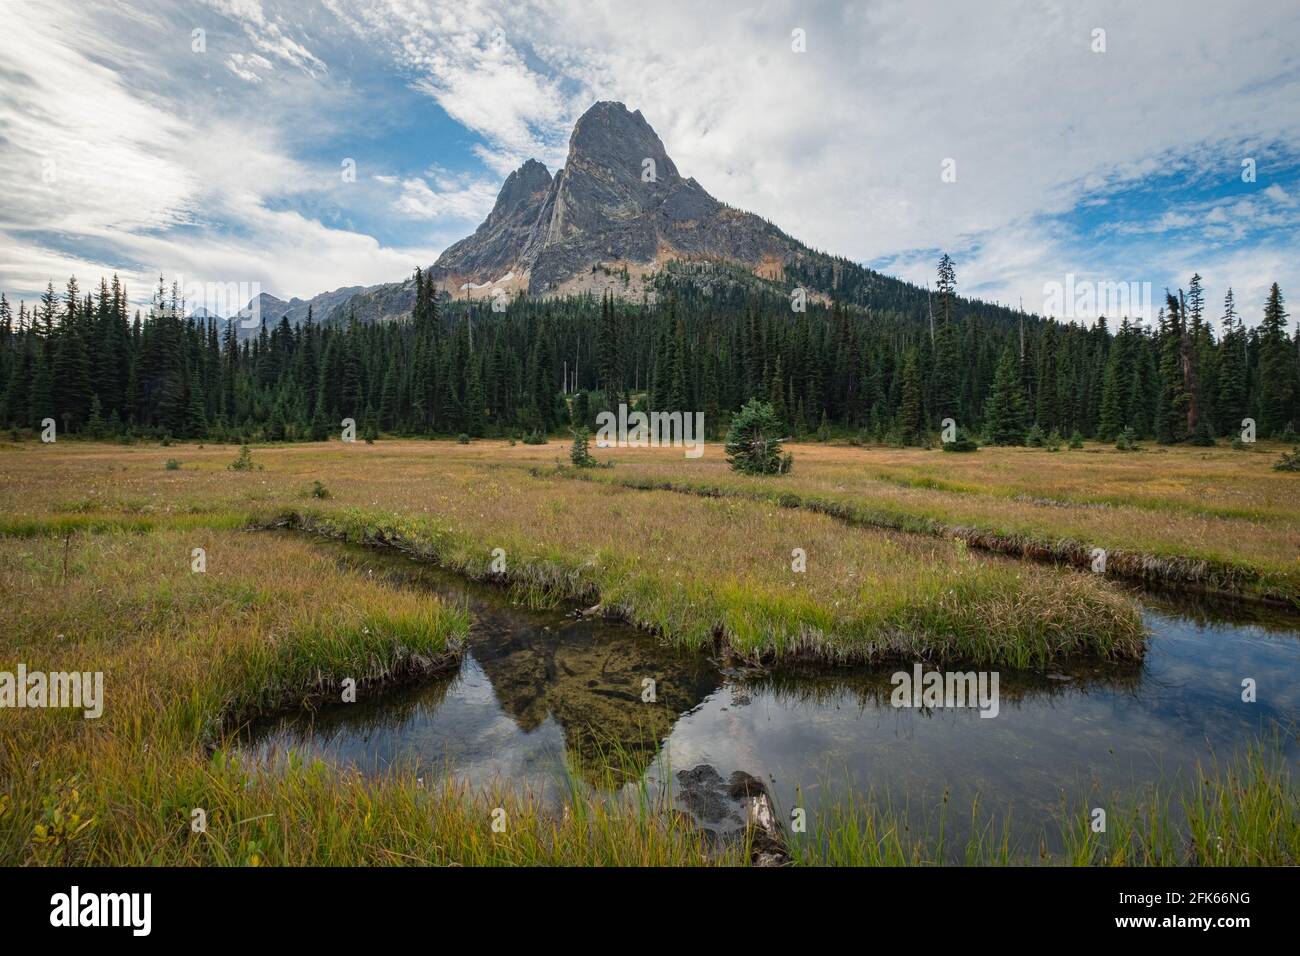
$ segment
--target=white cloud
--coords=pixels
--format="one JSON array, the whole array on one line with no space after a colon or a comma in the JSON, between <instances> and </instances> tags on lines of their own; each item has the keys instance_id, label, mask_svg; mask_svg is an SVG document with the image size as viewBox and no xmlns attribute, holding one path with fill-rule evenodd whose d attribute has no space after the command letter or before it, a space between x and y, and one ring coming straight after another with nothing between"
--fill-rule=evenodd
<instances>
[{"instance_id":1,"label":"white cloud","mask_svg":"<svg viewBox=\"0 0 1300 956\"><path fill-rule=\"evenodd\" d=\"M337 164L307 164L294 159L281 144L283 129L256 114L195 109L187 87L177 80L174 100L142 93L126 75L135 53L112 43L91 15L79 8L25 5L0 36L0 60L7 68L0 80L0 209L0 285L13 299L34 297L51 280L59 289L74 272L85 285L117 271L127 282L137 303L146 300L159 274L213 282L256 282L279 296L309 296L342 284L372 284L400 278L436 257L437 247L390 248L367 234L333 227L285 207L287 199L343 195ZM274 71L274 63L259 54L232 54L220 62L237 74ZM158 45L161 37L183 38L183 55L189 56L189 33L153 20L137 39L143 46ZM226 4L275 36L257 4Z\"/></svg>"},{"instance_id":2,"label":"white cloud","mask_svg":"<svg viewBox=\"0 0 1300 956\"><path fill-rule=\"evenodd\" d=\"M312 76L326 72L326 65L309 50L285 31L286 24L280 16L267 17L260 0L206 0L209 6L240 24L249 40L260 50L295 66ZM264 63L268 63L264 58L258 57Z\"/></svg>"},{"instance_id":3,"label":"white cloud","mask_svg":"<svg viewBox=\"0 0 1300 956\"><path fill-rule=\"evenodd\" d=\"M400 194L393 202L392 209L403 216L418 219L438 219L447 218L464 221L480 219L490 209L499 190L499 185L486 179L453 174L443 170L430 170L430 178L434 179L437 190L431 187L424 177L410 177L399 181L397 177L378 175L373 177L382 184L400 186Z\"/></svg>"},{"instance_id":4,"label":"white cloud","mask_svg":"<svg viewBox=\"0 0 1300 956\"><path fill-rule=\"evenodd\" d=\"M257 67L264 70L274 70L273 64L266 59L256 54L245 55L240 53L232 53L224 60L224 65L239 78L251 83L262 83L262 76L256 72Z\"/></svg>"},{"instance_id":5,"label":"white cloud","mask_svg":"<svg viewBox=\"0 0 1300 956\"><path fill-rule=\"evenodd\" d=\"M516 37L511 30L526 30L550 14L543 9L514 9L473 0L451 3L347 3L340 0L327 0L327 5L365 41L385 46L401 68L412 73L412 87L430 96L452 118L489 141L477 151L486 165L502 177L532 156L554 164L561 154L556 145L567 137L576 108L587 105L584 96L565 95L560 80L532 68L514 42L529 39L523 31Z\"/></svg>"},{"instance_id":6,"label":"white cloud","mask_svg":"<svg viewBox=\"0 0 1300 956\"><path fill-rule=\"evenodd\" d=\"M1280 205L1288 207L1296 206L1296 199L1292 196L1277 182L1264 189L1264 195Z\"/></svg>"}]
</instances>

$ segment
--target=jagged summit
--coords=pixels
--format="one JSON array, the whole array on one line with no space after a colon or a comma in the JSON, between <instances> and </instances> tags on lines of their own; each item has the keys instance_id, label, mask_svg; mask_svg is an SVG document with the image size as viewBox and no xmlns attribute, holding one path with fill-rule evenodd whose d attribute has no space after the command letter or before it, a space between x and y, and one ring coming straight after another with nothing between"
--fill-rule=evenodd
<instances>
[{"instance_id":1,"label":"jagged summit","mask_svg":"<svg viewBox=\"0 0 1300 956\"><path fill-rule=\"evenodd\" d=\"M530 159L508 176L498 196L494 207L485 224L498 220L508 215L522 206L526 206L538 193L545 193L553 179L543 163Z\"/></svg>"},{"instance_id":2,"label":"jagged summit","mask_svg":"<svg viewBox=\"0 0 1300 956\"><path fill-rule=\"evenodd\" d=\"M462 276L464 285L490 283L508 275L521 258L534 230L540 209L552 185L552 177L543 164L531 159L508 176L489 215L473 234L446 249L434 267L440 277Z\"/></svg>"},{"instance_id":3,"label":"jagged summit","mask_svg":"<svg viewBox=\"0 0 1300 956\"><path fill-rule=\"evenodd\" d=\"M588 163L621 173L625 171L633 172L639 183L645 159L654 159L659 181L676 180L680 177L661 140L639 110L630 112L621 102L602 101L593 105L577 120L569 142L569 155L567 165Z\"/></svg>"}]
</instances>

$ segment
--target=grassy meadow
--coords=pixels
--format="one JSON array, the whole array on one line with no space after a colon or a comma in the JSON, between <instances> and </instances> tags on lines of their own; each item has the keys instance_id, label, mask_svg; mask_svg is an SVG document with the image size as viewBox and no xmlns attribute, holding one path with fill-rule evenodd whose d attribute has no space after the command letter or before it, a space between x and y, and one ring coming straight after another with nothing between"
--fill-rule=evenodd
<instances>
[{"instance_id":1,"label":"grassy meadow","mask_svg":"<svg viewBox=\"0 0 1300 956\"><path fill-rule=\"evenodd\" d=\"M563 442L541 446L387 440L253 447L250 470L231 470L239 449L229 446L0 442L0 669L104 670L108 706L97 721L63 710L4 710L0 755L0 864L744 864L745 847L714 853L655 791L611 803L575 794L562 815L550 814L530 794L505 788L483 793L397 771L377 780L318 764L294 763L272 774L239 763L230 732L254 716L335 699L347 677L368 692L456 667L469 622L464 612L420 591L396 589L339 565L307 535L259 531L277 526L401 548L471 577L498 580L531 605L579 601L649 629L670 645L760 665L798 659L827 664L918 659L995 667L1044 668L1061 659L1141 660L1145 641L1137 601L1123 580L989 553L961 528L1043 542L1073 541L1216 571L1215 588L1291 600L1300 581L1300 517L1295 476L1271 472L1275 453L1183 448L1132 453L987 449L974 454L796 445L794 474L760 481L731 475L717 445L695 462L669 450L594 450L616 467L573 473ZM1081 832L1058 863L1294 863L1300 860L1300 806L1285 774L1263 754L1209 771L1184 802L1194 838L1171 837L1159 793L1136 801L1120 839L1099 847ZM943 854L866 797L790 847L798 863L932 863ZM964 853L970 863L1037 861L1033 849L1008 846L993 815ZM497 807L512 821L504 834L490 828ZM206 831L191 828L193 809L206 810ZM806 554L807 571L791 570L795 548ZM203 549L205 572L192 571L195 549Z\"/></svg>"},{"instance_id":2,"label":"grassy meadow","mask_svg":"<svg viewBox=\"0 0 1300 956\"><path fill-rule=\"evenodd\" d=\"M685 648L715 647L751 661L801 657L842 662L918 658L1027 667L1078 654L1133 660L1143 653L1141 623L1131 598L1105 580L1031 564L989 560L953 539L867 528L849 532L831 516L736 497L702 500L670 492L641 492L610 485L584 485L542 472L564 456L567 446L383 442L257 448L252 455L258 471L231 471L236 450L226 447L7 446L0 459L13 477L1 492L6 534L59 533L60 529L241 527L289 519L325 533L359 539L393 539L471 577L492 576L493 551L504 551L504 576L535 604L567 599L599 604ZM795 548L806 554L807 572L792 571ZM312 494L320 481L328 498Z\"/></svg>"},{"instance_id":3,"label":"grassy meadow","mask_svg":"<svg viewBox=\"0 0 1300 956\"><path fill-rule=\"evenodd\" d=\"M1146 446L1137 453L1091 444L1082 449L1051 452L1033 448L986 448L970 455L907 449L798 445L800 466L787 480L775 481L734 474L720 455L682 462L661 453L635 456L623 450L617 469L583 473L580 477L633 487L756 499L833 514L854 524L965 538L975 546L1002 553L1091 567L1095 547L1108 551L1107 574L1136 581L1268 599L1300 610L1300 507L1296 503L1297 477L1271 468L1286 446L1261 444L1251 449Z\"/></svg>"}]
</instances>

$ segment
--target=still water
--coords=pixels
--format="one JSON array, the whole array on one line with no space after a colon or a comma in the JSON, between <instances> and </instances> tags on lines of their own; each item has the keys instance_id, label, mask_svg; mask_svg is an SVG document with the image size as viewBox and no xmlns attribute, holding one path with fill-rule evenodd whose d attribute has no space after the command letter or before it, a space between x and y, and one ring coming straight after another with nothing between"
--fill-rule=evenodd
<instances>
[{"instance_id":1,"label":"still water","mask_svg":"<svg viewBox=\"0 0 1300 956\"><path fill-rule=\"evenodd\" d=\"M673 652L636 628L561 611L535 611L513 604L504 589L477 585L399 556L344 546L334 547L340 562L357 573L378 575L402 586L431 589L446 601L469 608L473 623L464 660L455 674L350 704L281 716L249 727L243 749L262 764L273 764L291 752L381 775L391 765L414 766L436 777L449 772L473 785L524 784L548 800L562 797L568 767L595 787L609 786L608 776L582 767L607 765L611 745L617 745L626 787L638 779L672 786L679 771L707 764L725 778L738 769L765 780L779 807L816 809L849 793L870 794L926 824L947 793L953 814L946 827L959 842L972 799L1010 825L1016 840L1045 838L1050 847L1063 804L1077 806L1156 783L1172 788L1191 779L1198 764L1233 757L1251 740L1281 738L1290 763L1297 754L1292 730L1300 710L1300 619L1240 608L1214 609L1184 600L1146 596L1144 614L1151 638L1142 664L1110 667L1085 662L1040 673L1000 673L998 717L982 720L977 709L920 709L891 707L891 676L903 666L763 672L729 669L703 656ZM1242 702L1244 678L1257 682L1257 702ZM645 678L655 681L655 702L641 700Z\"/></svg>"}]
</instances>

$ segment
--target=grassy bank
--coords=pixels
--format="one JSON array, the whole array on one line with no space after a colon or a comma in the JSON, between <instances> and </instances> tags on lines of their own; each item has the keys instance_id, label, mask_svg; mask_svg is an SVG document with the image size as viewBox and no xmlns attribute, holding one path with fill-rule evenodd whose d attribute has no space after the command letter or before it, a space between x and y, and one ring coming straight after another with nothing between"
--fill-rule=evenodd
<instances>
[{"instance_id":1,"label":"grassy bank","mask_svg":"<svg viewBox=\"0 0 1300 956\"><path fill-rule=\"evenodd\" d=\"M115 859L131 845L136 853L168 854L152 824L183 839L191 807L201 807L206 785L217 787L234 771L206 755L241 721L291 706L341 699L345 679L355 682L358 698L456 666L467 621L464 612L443 606L430 596L387 588L342 573L304 542L258 540L247 533L206 530L151 533L113 532L65 540L49 537L0 540L0 664L5 670L103 672L104 715L94 720L68 709L6 709L0 773L5 793L0 816L0 858L6 862ZM195 548L205 550L206 572L192 571Z\"/></svg>"},{"instance_id":2,"label":"grassy bank","mask_svg":"<svg viewBox=\"0 0 1300 956\"><path fill-rule=\"evenodd\" d=\"M683 461L655 450L619 451L617 469L587 472L560 468L550 472L629 488L753 500L830 515L847 524L962 539L975 548L1014 557L1091 568L1096 547L1107 550L1106 574L1121 580L1256 599L1300 609L1300 510L1295 507L1295 477L1272 471L1270 453L1174 448L1127 454L1103 448L1052 454L1038 449L984 449L971 456L907 450L798 446L794 474L776 480L736 475L720 460Z\"/></svg>"},{"instance_id":3,"label":"grassy bank","mask_svg":"<svg viewBox=\"0 0 1300 956\"><path fill-rule=\"evenodd\" d=\"M1088 542L985 527L949 524L900 506L851 498L807 494L777 486L681 481L647 476L598 474L562 467L538 473L576 480L599 481L620 487L645 491L667 491L709 498L740 498L827 515L855 527L894 530L958 540L981 551L1041 562L1057 563L1092 570L1098 546ZM1285 576L1243 562L1212 558L1201 558L1171 553L1159 554L1114 548L1106 549L1104 574L1114 578L1149 585L1223 596L1255 599L1300 610L1300 593Z\"/></svg>"},{"instance_id":4,"label":"grassy bank","mask_svg":"<svg viewBox=\"0 0 1300 956\"><path fill-rule=\"evenodd\" d=\"M458 531L440 520L358 510L324 511L302 508L256 519L262 525L293 527L353 542L394 547L475 579L494 579L508 584L519 598L536 607L564 601L599 603L606 614L637 624L685 651L715 650L755 664L803 659L837 663L894 660L932 660L1029 668L1072 656L1089 655L1109 660L1136 660L1144 648L1141 624L1128 601L1098 588L1088 578L1047 575L977 560L949 544L913 552L904 543L874 535L853 543L857 558L870 557L860 581L852 563L822 591L818 579L808 585L774 554L769 574L716 573L724 529L717 527L712 554L703 539L692 556L678 551L663 557L667 574L627 549L578 552L540 547L534 539L500 533L488 539ZM494 553L502 555L500 571L494 568Z\"/></svg>"},{"instance_id":5,"label":"grassy bank","mask_svg":"<svg viewBox=\"0 0 1300 956\"><path fill-rule=\"evenodd\" d=\"M746 862L744 847L714 855L662 793L633 792L624 800L595 799L576 786L563 812L508 786L479 792L399 768L376 780L316 763L259 769L237 759L230 734L243 721L283 708L337 701L345 678L357 681L359 699L457 665L467 618L425 592L362 576L305 536L240 529L284 525L331 537L399 548L469 577L498 580L531 605L580 600L645 627L684 651L704 649L747 661L900 659L1035 668L1076 656L1131 662L1145 650L1133 597L1099 576L981 556L959 519L980 512L987 527L1026 534L1094 527L1136 551L1194 526L1223 532L1214 548L1244 566L1277 572L1296 517L1274 483L1241 515L1185 510L1182 501L1210 496L1203 486L1152 497L1140 508L1018 502L1023 476L1037 460L996 453L942 477L925 471L957 456L879 460L864 479L863 450L797 450L797 472L779 484L732 479L718 464L625 450L597 482L576 482L552 473L565 447L382 441L253 449L251 471L231 471L237 448L0 444L0 669L103 670L107 705L98 721L64 710L5 711L0 755L0 863L335 864L701 864ZM1076 829L1079 815L1062 813L1066 852L1052 856L1007 842L999 819L982 817L968 846L952 847L904 814L865 797L822 812L791 845L798 863L1038 862L1092 864L1297 862L1297 812L1291 783L1266 761L1211 769L1188 791L1148 794L1115 811L1105 840ZM721 487L717 495L620 486L662 480ZM1036 494L1061 499L1084 492L1049 474ZM900 516L894 525L837 512L841 505ZM1169 517L1158 534L1132 522L1136 513ZM1244 496L1258 475L1223 481ZM1189 800L1184 830L1166 811ZM205 549L206 571L191 571L194 548ZM1202 532L1180 554L1190 560L1206 540ZM191 829L195 808L206 811L206 831ZM505 810L505 831L491 828L496 809ZM796 549L806 557L806 571L791 567Z\"/></svg>"},{"instance_id":6,"label":"grassy bank","mask_svg":"<svg viewBox=\"0 0 1300 956\"><path fill-rule=\"evenodd\" d=\"M987 448L966 456L914 449L794 444L795 473L776 479L747 478L730 472L718 446L709 446L700 459L684 460L679 449L593 449L595 456L617 467L593 473L597 480L626 486L745 498L767 506L807 507L865 527L964 538L974 547L1020 557L1091 566L1093 548L1107 549L1107 575L1144 582L1263 598L1300 609L1300 516L1295 475L1272 471L1280 446L1255 446L1250 450L1152 446L1133 454L1098 445L1052 453L1041 449ZM541 446L382 440L373 445L330 443L255 448L256 470L240 474L227 469L238 449L220 446L0 443L0 468L11 480L0 485L0 532L18 533L58 522L70 528L236 523L253 507L297 504L310 495L313 481L323 481L341 506L380 508L402 515L440 515L490 534L495 528L481 513L486 506L499 511L503 531L526 521L545 526L562 516L576 522L582 534L554 537L564 546L604 544L604 529L638 510L660 507L658 499L606 510L593 498L590 516L572 505L583 502L584 493L559 491L546 481L538 494L521 489L520 473L567 464L567 447L559 442ZM179 460L178 470L164 470L167 457Z\"/></svg>"},{"instance_id":7,"label":"grassy bank","mask_svg":"<svg viewBox=\"0 0 1300 956\"><path fill-rule=\"evenodd\" d=\"M1100 578L986 559L960 541L868 528L851 530L827 515L743 499L698 499L668 492L642 492L608 485L529 476L541 453L531 449L406 442L370 446L316 445L254 450L256 471L232 472L233 449L168 448L182 467L166 471L153 450L87 446L52 451L30 447L4 453L16 480L0 491L15 506L0 531L23 536L75 527L227 527L243 521L273 522L286 513L314 530L360 540L398 544L475 578L492 575L493 554L500 554L505 578L532 603L561 600L594 602L686 649L716 648L749 661L807 658L838 662L906 659L1034 667L1077 655L1132 661L1143 654L1142 624L1132 599ZM316 481L323 481L328 497L312 496Z\"/></svg>"}]
</instances>

